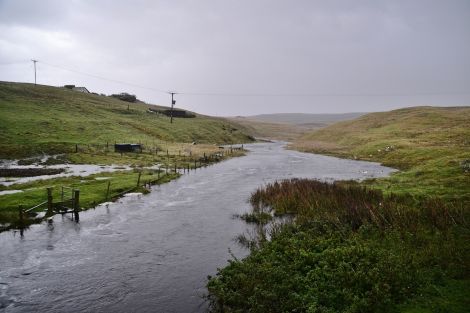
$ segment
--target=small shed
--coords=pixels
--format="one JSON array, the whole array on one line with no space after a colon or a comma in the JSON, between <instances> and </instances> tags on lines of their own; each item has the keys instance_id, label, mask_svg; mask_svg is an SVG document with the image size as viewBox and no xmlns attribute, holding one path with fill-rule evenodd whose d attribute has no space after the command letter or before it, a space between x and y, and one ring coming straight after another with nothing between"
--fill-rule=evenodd
<instances>
[{"instance_id":1,"label":"small shed","mask_svg":"<svg viewBox=\"0 0 470 313\"><path fill-rule=\"evenodd\" d=\"M142 151L142 146L141 144L123 143L118 143L120 144L115 144L114 147L115 152L137 152L141 153Z\"/></svg>"},{"instance_id":2,"label":"small shed","mask_svg":"<svg viewBox=\"0 0 470 313\"><path fill-rule=\"evenodd\" d=\"M75 87L73 88L72 89L72 90L85 93L90 93L88 89L85 87Z\"/></svg>"},{"instance_id":3,"label":"small shed","mask_svg":"<svg viewBox=\"0 0 470 313\"><path fill-rule=\"evenodd\" d=\"M75 91L86 93L90 93L90 91L85 87L78 87L74 85L70 84L68 85L64 85L64 89L65 88Z\"/></svg>"}]
</instances>

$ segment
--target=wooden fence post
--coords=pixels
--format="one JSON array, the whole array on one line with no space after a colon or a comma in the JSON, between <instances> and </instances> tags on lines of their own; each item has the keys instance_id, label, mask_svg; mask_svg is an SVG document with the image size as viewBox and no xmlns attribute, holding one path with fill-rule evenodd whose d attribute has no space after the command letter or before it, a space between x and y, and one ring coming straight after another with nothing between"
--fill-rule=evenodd
<instances>
[{"instance_id":1,"label":"wooden fence post","mask_svg":"<svg viewBox=\"0 0 470 313\"><path fill-rule=\"evenodd\" d=\"M108 201L109 197L110 185L110 181L108 180L106 195L105 201Z\"/></svg>"},{"instance_id":2,"label":"wooden fence post","mask_svg":"<svg viewBox=\"0 0 470 313\"><path fill-rule=\"evenodd\" d=\"M139 171L137 182L137 186L138 188L140 184L141 172Z\"/></svg>"},{"instance_id":3,"label":"wooden fence post","mask_svg":"<svg viewBox=\"0 0 470 313\"><path fill-rule=\"evenodd\" d=\"M78 144L76 144L75 147L75 153L79 152L78 151Z\"/></svg>"},{"instance_id":4,"label":"wooden fence post","mask_svg":"<svg viewBox=\"0 0 470 313\"><path fill-rule=\"evenodd\" d=\"M80 190L76 189L78 190L73 190L74 196L74 203L73 208L74 212L78 212L79 210L79 200Z\"/></svg>"},{"instance_id":5,"label":"wooden fence post","mask_svg":"<svg viewBox=\"0 0 470 313\"><path fill-rule=\"evenodd\" d=\"M51 215L53 210L53 204L52 189L53 188L49 187L47 189L47 215Z\"/></svg>"}]
</instances>

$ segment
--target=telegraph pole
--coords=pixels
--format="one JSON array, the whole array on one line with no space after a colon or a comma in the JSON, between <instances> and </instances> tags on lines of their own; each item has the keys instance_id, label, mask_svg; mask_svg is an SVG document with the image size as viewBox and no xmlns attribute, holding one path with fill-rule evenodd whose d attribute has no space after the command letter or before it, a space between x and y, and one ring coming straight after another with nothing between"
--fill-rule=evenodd
<instances>
[{"instance_id":1,"label":"telegraph pole","mask_svg":"<svg viewBox=\"0 0 470 313\"><path fill-rule=\"evenodd\" d=\"M38 61L34 59L30 60L34 63L34 82L36 86L36 64Z\"/></svg>"},{"instance_id":2,"label":"telegraph pole","mask_svg":"<svg viewBox=\"0 0 470 313\"><path fill-rule=\"evenodd\" d=\"M170 123L174 122L173 121L173 108L176 102L174 99L174 94L177 94L174 92L169 92L171 95L171 104L170 119Z\"/></svg>"}]
</instances>

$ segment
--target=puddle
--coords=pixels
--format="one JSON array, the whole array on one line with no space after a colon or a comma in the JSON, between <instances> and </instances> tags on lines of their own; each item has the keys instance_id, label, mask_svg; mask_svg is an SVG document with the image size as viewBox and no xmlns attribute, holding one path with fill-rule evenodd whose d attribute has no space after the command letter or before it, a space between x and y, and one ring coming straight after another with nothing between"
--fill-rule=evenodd
<instances>
[{"instance_id":1,"label":"puddle","mask_svg":"<svg viewBox=\"0 0 470 313\"><path fill-rule=\"evenodd\" d=\"M14 163L10 162L7 168L24 169L62 169L66 170L62 173L50 175L42 175L31 177L0 177L0 185L7 186L35 181L39 180L50 179L61 177L65 177L76 176L84 177L95 174L106 172L113 172L123 170L132 170L132 168L128 166L116 165L109 165L105 166L101 165L85 164L58 164L45 166L41 165L11 165ZM5 164L3 161L1 166L5 168Z\"/></svg>"},{"instance_id":2,"label":"puddle","mask_svg":"<svg viewBox=\"0 0 470 313\"><path fill-rule=\"evenodd\" d=\"M5 191L0 191L0 196L2 195L13 194L23 192L23 190L3 190Z\"/></svg>"}]
</instances>

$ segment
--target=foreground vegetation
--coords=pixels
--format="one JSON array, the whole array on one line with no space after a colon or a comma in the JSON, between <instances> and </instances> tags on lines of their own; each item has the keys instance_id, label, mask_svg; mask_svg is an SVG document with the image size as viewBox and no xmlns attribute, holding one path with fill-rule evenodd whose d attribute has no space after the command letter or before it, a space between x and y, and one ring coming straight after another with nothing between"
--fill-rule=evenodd
<instances>
[{"instance_id":1,"label":"foreground vegetation","mask_svg":"<svg viewBox=\"0 0 470 313\"><path fill-rule=\"evenodd\" d=\"M290 147L303 151L327 154L354 159L377 161L385 165L397 168L401 170L390 177L377 179L368 182L370 186L394 193L409 193L416 197L438 196L448 200L470 201L470 126L470 107L454 107L450 108L430 107L414 107L385 112L367 114L355 120L338 123L306 135L294 142Z\"/></svg>"},{"instance_id":2,"label":"foreground vegetation","mask_svg":"<svg viewBox=\"0 0 470 313\"><path fill-rule=\"evenodd\" d=\"M295 214L294 222L271 228L269 236L263 233L250 244L251 254L243 260L234 259L214 277L209 280L208 287L213 311L236 312L464 312L469 306L467 296L470 291L468 257L468 241L469 237L468 212L461 202L443 202L437 198L417 203L409 197L397 196L385 196L379 191L357 186L324 183L310 180L292 180L268 185L254 193L251 198L254 215L269 213L279 216L287 214ZM454 294L450 304L444 292L462 287L459 292Z\"/></svg>"}]
</instances>

